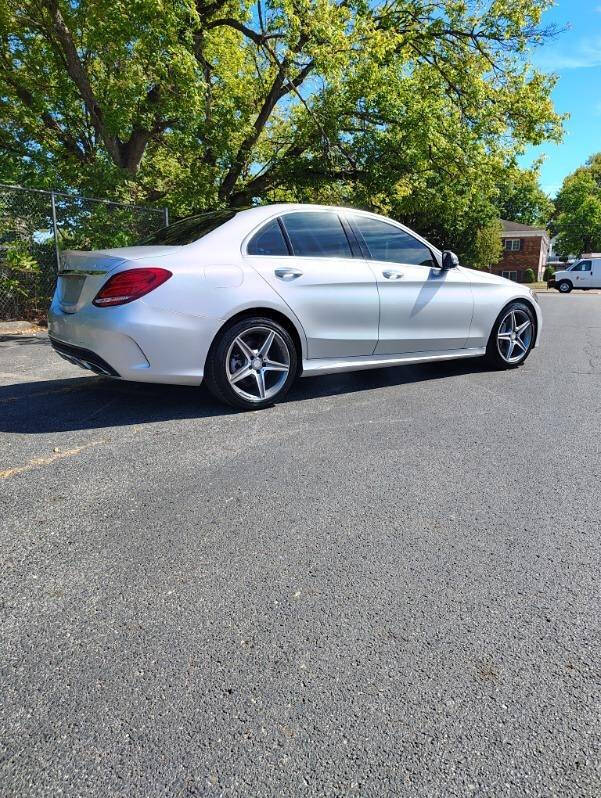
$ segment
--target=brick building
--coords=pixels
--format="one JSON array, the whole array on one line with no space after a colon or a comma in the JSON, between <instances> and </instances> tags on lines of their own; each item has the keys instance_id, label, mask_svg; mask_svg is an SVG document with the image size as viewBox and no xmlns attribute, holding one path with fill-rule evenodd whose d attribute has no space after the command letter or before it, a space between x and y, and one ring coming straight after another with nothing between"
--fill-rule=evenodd
<instances>
[{"instance_id":1,"label":"brick building","mask_svg":"<svg viewBox=\"0 0 601 798\"><path fill-rule=\"evenodd\" d=\"M523 283L525 270L529 268L534 272L535 280L542 281L550 245L550 237L545 229L504 220L502 220L502 231L503 251L501 261L491 268L492 273Z\"/></svg>"}]
</instances>

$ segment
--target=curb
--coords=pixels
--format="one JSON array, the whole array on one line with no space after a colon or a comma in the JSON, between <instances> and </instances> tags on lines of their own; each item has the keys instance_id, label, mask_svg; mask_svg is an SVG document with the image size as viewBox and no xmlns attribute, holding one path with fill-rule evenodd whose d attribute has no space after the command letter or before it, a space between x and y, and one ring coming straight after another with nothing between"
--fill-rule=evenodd
<instances>
[{"instance_id":1,"label":"curb","mask_svg":"<svg viewBox=\"0 0 601 798\"><path fill-rule=\"evenodd\" d=\"M46 328L39 325L34 322L28 321L0 321L0 335L16 335L37 333L37 334L46 332Z\"/></svg>"}]
</instances>

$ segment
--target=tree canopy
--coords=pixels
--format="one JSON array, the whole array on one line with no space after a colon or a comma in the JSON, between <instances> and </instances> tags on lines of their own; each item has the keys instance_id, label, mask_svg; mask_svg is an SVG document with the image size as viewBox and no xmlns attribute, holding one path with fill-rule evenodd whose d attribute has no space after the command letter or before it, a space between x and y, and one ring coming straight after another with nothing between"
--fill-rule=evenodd
<instances>
[{"instance_id":1,"label":"tree canopy","mask_svg":"<svg viewBox=\"0 0 601 798\"><path fill-rule=\"evenodd\" d=\"M585 165L566 177L555 201L556 211L552 230L558 235L556 247L561 256L578 255L584 252L601 252L601 153L597 153L589 158Z\"/></svg>"},{"instance_id":2,"label":"tree canopy","mask_svg":"<svg viewBox=\"0 0 601 798\"><path fill-rule=\"evenodd\" d=\"M527 170L509 168L504 172L499 189L499 198L497 202L501 218L528 225L539 225L544 227L550 223L554 208L553 203L541 188L539 181L538 163L534 168Z\"/></svg>"},{"instance_id":3,"label":"tree canopy","mask_svg":"<svg viewBox=\"0 0 601 798\"><path fill-rule=\"evenodd\" d=\"M5 0L0 11L0 180L41 187L75 189L92 195L166 204L176 216L207 207L244 205L260 200L332 201L383 211L412 225L441 245L452 246L475 263L482 257L482 242L506 199L503 195L506 174L517 175L516 158L528 144L561 137L561 121L549 100L555 78L540 74L527 63L529 50L553 32L540 26L550 0L240 0Z\"/></svg>"}]
</instances>

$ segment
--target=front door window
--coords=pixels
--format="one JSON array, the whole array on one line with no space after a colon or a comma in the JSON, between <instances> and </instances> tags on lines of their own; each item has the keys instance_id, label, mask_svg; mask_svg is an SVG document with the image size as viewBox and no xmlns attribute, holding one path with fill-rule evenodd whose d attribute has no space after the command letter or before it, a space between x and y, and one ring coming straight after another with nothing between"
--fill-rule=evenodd
<instances>
[{"instance_id":1,"label":"front door window","mask_svg":"<svg viewBox=\"0 0 601 798\"><path fill-rule=\"evenodd\" d=\"M573 283L575 287L589 287L591 283L591 278L592 260L582 260L574 265L572 269Z\"/></svg>"},{"instance_id":2,"label":"front door window","mask_svg":"<svg viewBox=\"0 0 601 798\"><path fill-rule=\"evenodd\" d=\"M429 248L421 242L400 228L370 217L351 216L353 223L361 235L372 260L434 267L437 266Z\"/></svg>"},{"instance_id":3,"label":"front door window","mask_svg":"<svg viewBox=\"0 0 601 798\"><path fill-rule=\"evenodd\" d=\"M572 269L573 272L590 272L592 263L589 259L585 261L581 261L575 265Z\"/></svg>"}]
</instances>

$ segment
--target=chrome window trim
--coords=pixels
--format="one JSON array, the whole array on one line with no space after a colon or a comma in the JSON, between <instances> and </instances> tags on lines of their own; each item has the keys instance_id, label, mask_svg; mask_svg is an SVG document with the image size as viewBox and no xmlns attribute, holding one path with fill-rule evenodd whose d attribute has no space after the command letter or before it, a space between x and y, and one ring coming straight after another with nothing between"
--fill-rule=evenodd
<instances>
[{"instance_id":1,"label":"chrome window trim","mask_svg":"<svg viewBox=\"0 0 601 798\"><path fill-rule=\"evenodd\" d=\"M61 277L78 276L101 276L107 274L111 270L105 269L107 270L90 269L92 270L74 269L67 270L60 270L56 273Z\"/></svg>"}]
</instances>

